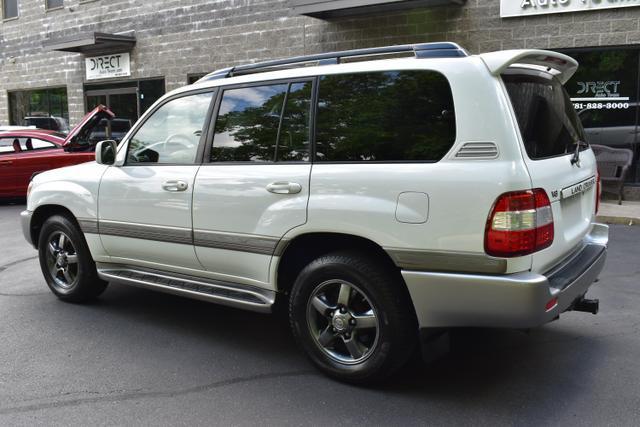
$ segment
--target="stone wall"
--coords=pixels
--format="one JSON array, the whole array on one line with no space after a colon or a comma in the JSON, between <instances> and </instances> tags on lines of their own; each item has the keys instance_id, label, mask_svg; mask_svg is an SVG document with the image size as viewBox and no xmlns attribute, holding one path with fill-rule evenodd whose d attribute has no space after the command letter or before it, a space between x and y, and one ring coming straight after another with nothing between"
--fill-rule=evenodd
<instances>
[{"instance_id":1,"label":"stone wall","mask_svg":"<svg viewBox=\"0 0 640 427\"><path fill-rule=\"evenodd\" d=\"M353 18L343 18L326 21L295 15L284 0L162 0L158 1L130 0L65 0L63 9L45 11L45 0L19 0L20 18L0 22L0 124L7 124L9 119L7 91L48 87L66 87L68 92L70 121L75 124L84 112L83 88L84 78L84 63L82 55L43 51L42 44L45 39L69 36L88 31L113 33L134 31L138 42L132 53L132 78L165 77L167 91L186 84L188 74L207 72L217 68L260 60L326 51L405 43L447 40L457 42L473 53L510 48L562 48L640 43L640 7L594 12L571 13L523 18L500 19L499 14L499 0L468 0L465 6L436 7Z\"/></svg>"}]
</instances>

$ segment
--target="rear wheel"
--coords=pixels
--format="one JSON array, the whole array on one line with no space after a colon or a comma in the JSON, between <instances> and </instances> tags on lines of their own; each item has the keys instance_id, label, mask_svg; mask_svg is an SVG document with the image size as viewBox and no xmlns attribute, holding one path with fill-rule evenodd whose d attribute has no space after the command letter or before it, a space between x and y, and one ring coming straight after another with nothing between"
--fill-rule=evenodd
<instances>
[{"instance_id":1,"label":"rear wheel","mask_svg":"<svg viewBox=\"0 0 640 427\"><path fill-rule=\"evenodd\" d=\"M40 232L38 245L40 266L48 286L57 297L63 300L71 302L85 302L98 296L105 290L107 283L98 278L96 268L83 235L77 226L67 218L56 214L45 221Z\"/></svg>"},{"instance_id":2,"label":"rear wheel","mask_svg":"<svg viewBox=\"0 0 640 427\"><path fill-rule=\"evenodd\" d=\"M411 356L416 340L417 330L414 311L400 278L381 263L354 252L339 252L320 257L303 269L293 286L289 309L291 326L297 341L315 365L330 376L349 382L368 383L384 379L405 363Z\"/></svg>"}]
</instances>

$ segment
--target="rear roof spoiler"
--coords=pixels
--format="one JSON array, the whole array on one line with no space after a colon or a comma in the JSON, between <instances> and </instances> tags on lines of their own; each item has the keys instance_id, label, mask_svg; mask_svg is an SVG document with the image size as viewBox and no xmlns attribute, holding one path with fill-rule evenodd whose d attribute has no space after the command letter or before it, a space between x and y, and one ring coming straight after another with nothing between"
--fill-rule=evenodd
<instances>
[{"instance_id":1,"label":"rear roof spoiler","mask_svg":"<svg viewBox=\"0 0 640 427\"><path fill-rule=\"evenodd\" d=\"M556 52L544 50L534 50L527 49L523 50L507 50L480 54L479 56L485 63L493 75L498 76L510 66L518 64L542 67L555 74L560 80L564 84L571 78L578 68L578 62L569 56Z\"/></svg>"}]
</instances>

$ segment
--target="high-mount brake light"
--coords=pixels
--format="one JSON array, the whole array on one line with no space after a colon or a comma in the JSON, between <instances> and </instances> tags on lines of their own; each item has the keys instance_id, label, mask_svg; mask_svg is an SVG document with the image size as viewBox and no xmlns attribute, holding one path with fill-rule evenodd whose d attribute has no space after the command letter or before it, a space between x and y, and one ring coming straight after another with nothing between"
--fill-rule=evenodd
<instances>
[{"instance_id":1,"label":"high-mount brake light","mask_svg":"<svg viewBox=\"0 0 640 427\"><path fill-rule=\"evenodd\" d=\"M552 244L554 237L554 224L551 203L544 189L537 188L532 190L519 191L504 193L498 197L488 217L485 232L485 252L491 256L502 257L514 257L527 255L548 247Z\"/></svg>"}]
</instances>

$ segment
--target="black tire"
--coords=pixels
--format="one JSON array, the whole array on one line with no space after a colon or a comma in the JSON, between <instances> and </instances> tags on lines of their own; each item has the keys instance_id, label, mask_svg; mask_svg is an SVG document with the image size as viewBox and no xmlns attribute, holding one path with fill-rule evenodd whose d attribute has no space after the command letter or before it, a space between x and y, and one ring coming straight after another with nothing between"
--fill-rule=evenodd
<instances>
[{"instance_id":1,"label":"black tire","mask_svg":"<svg viewBox=\"0 0 640 427\"><path fill-rule=\"evenodd\" d=\"M77 225L66 217L61 215L55 215L45 221L40 232L38 243L40 265L47 284L53 293L60 299L67 302L80 303L89 301L97 297L105 290L107 283L98 278L96 267L84 237ZM60 236L65 236L61 241ZM62 248L59 246L62 241Z\"/></svg>"},{"instance_id":2,"label":"black tire","mask_svg":"<svg viewBox=\"0 0 640 427\"><path fill-rule=\"evenodd\" d=\"M293 286L289 303L289 318L294 337L310 359L321 371L334 378L350 383L369 384L382 381L407 362L414 352L418 329L413 307L401 277L376 257L368 258L357 252L336 252L319 257L306 266L298 276ZM361 310L372 309L367 311L369 318L373 312L377 327L362 331L356 325L344 331L344 324L364 318L352 308L344 308L344 314L335 311L335 307L341 307L339 294L335 303L332 297L336 291L332 290L333 282L338 286L337 293L345 283L350 288L347 306L360 304ZM368 341L358 341L355 357L347 345L347 341L354 341L363 337ZM323 334L334 333L328 348L323 346ZM327 303L329 314L324 320L322 314L324 307L322 303ZM362 351L361 360L356 357L361 354L357 351ZM325 320L328 326L323 326Z\"/></svg>"}]
</instances>

